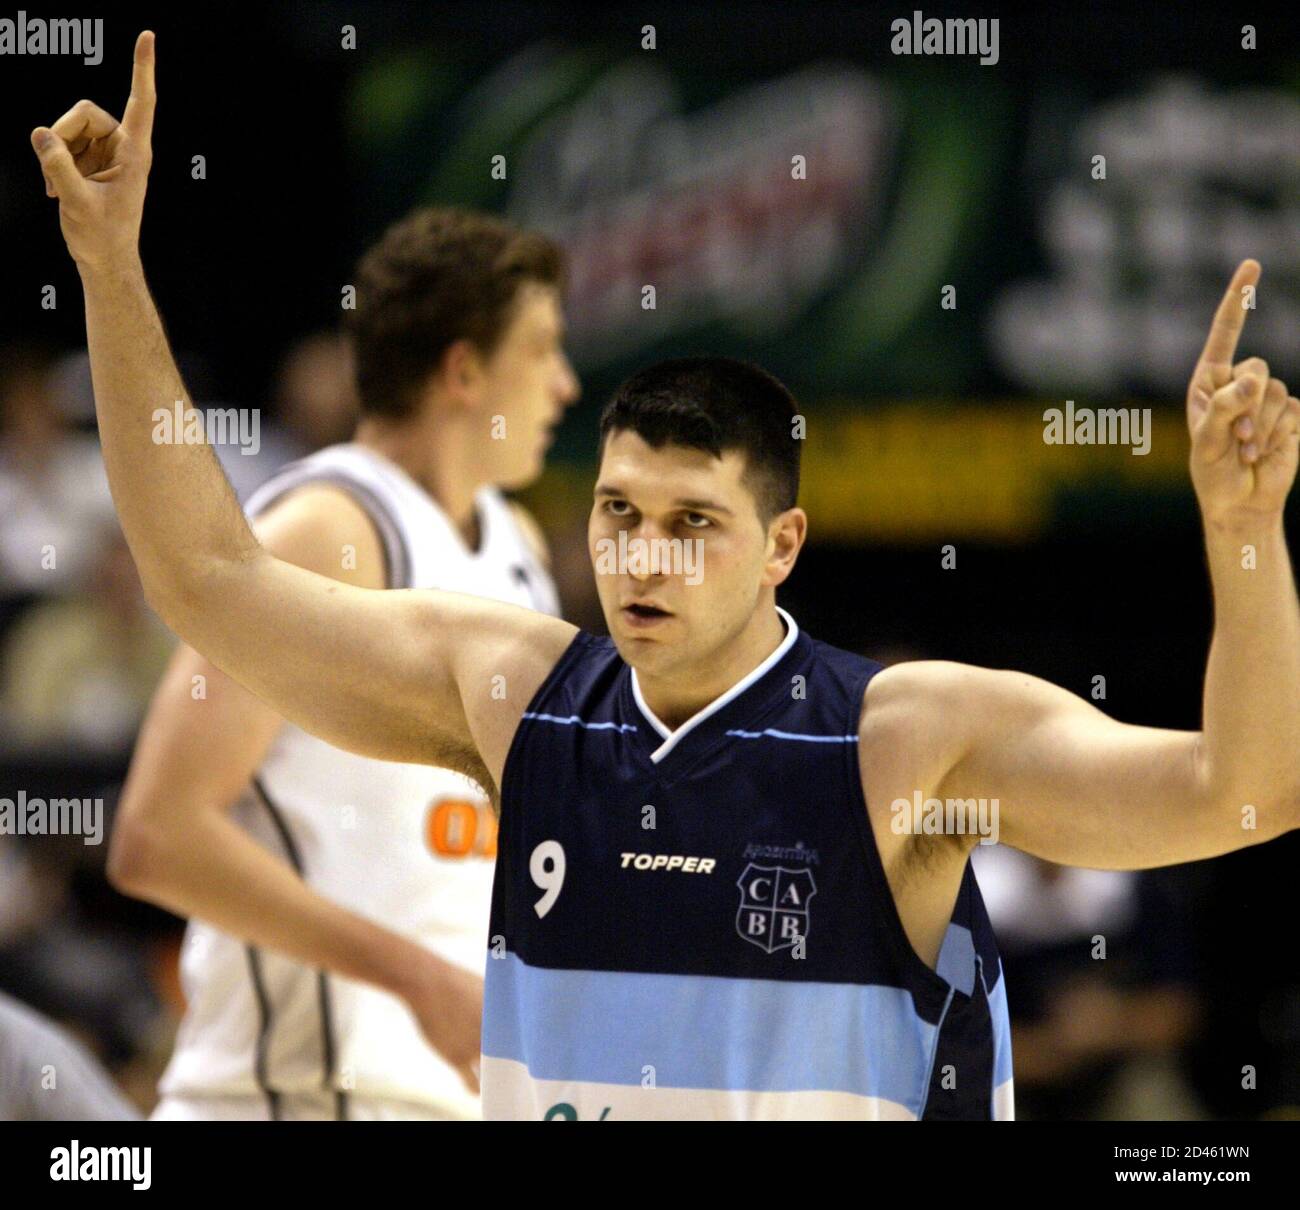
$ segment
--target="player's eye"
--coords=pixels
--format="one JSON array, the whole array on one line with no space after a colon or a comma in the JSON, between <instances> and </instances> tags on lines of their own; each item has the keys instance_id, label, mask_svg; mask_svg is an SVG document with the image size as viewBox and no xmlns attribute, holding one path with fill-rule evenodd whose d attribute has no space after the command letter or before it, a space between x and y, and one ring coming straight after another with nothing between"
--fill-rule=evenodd
<instances>
[{"instance_id":1,"label":"player's eye","mask_svg":"<svg viewBox=\"0 0 1300 1210\"><path fill-rule=\"evenodd\" d=\"M706 528L712 526L712 520L700 513L693 512L685 514L684 518L689 528Z\"/></svg>"},{"instance_id":2,"label":"player's eye","mask_svg":"<svg viewBox=\"0 0 1300 1210\"><path fill-rule=\"evenodd\" d=\"M610 498L605 501L605 509L610 515L623 517L631 514L631 507L626 500L614 499Z\"/></svg>"}]
</instances>

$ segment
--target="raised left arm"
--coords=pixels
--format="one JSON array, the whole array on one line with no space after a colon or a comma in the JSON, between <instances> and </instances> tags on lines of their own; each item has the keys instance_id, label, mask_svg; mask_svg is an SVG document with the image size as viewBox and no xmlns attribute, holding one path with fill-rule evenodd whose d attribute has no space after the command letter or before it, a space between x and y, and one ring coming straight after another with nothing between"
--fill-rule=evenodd
<instances>
[{"instance_id":1,"label":"raised left arm","mask_svg":"<svg viewBox=\"0 0 1300 1210\"><path fill-rule=\"evenodd\" d=\"M942 783L942 797L998 798L1001 841L1054 862L1098 868L1137 869L1202 859L1258 843L1300 826L1300 610L1283 528L1283 505L1295 477L1300 446L1300 404L1260 359L1231 363L1260 266L1246 260L1227 289L1189 388L1190 469L1203 519L1214 600L1215 623L1205 680L1201 731L1185 732L1120 724L1078 696L1029 675L936 663L930 675L952 717L965 719L962 750Z\"/></svg>"}]
</instances>

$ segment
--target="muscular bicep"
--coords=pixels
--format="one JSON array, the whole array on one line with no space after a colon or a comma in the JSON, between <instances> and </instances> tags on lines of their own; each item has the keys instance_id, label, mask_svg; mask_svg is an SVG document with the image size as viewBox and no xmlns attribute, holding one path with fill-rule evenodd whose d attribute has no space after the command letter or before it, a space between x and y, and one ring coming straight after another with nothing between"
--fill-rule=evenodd
<instances>
[{"instance_id":1,"label":"muscular bicep","mask_svg":"<svg viewBox=\"0 0 1300 1210\"><path fill-rule=\"evenodd\" d=\"M186 644L179 646L157 688L139 736L122 805L123 818L163 820L197 809L228 810L261 765L284 720L277 712ZM254 531L265 548L279 558L359 586L382 586L384 579L382 546L364 510L337 488L313 486L289 494L253 522Z\"/></svg>"},{"instance_id":2,"label":"muscular bicep","mask_svg":"<svg viewBox=\"0 0 1300 1210\"><path fill-rule=\"evenodd\" d=\"M282 717L338 747L380 759L434 761L440 747L469 744L443 635L454 623L455 607L431 599L433 594L360 589L300 568L260 550L244 562L228 584L213 585L208 600L188 609L181 634L209 659Z\"/></svg>"},{"instance_id":3,"label":"muscular bicep","mask_svg":"<svg viewBox=\"0 0 1300 1210\"><path fill-rule=\"evenodd\" d=\"M1246 843L1239 811L1209 798L1200 753L1200 733L1130 725L1113 720L1094 705L1060 687L1027 674L943 664L941 695L947 712L963 735L959 756L941 784L943 798L997 801L998 840L1050 861L1093 868L1140 869L1201 859L1236 849Z\"/></svg>"},{"instance_id":4,"label":"muscular bicep","mask_svg":"<svg viewBox=\"0 0 1300 1210\"><path fill-rule=\"evenodd\" d=\"M529 697L571 639L575 628L554 618L484 599L432 590L369 590L348 585L278 560L262 549L187 590L195 598L174 606L167 620L189 643L287 720L339 748L375 758L461 768L481 760L496 780L511 736Z\"/></svg>"}]
</instances>

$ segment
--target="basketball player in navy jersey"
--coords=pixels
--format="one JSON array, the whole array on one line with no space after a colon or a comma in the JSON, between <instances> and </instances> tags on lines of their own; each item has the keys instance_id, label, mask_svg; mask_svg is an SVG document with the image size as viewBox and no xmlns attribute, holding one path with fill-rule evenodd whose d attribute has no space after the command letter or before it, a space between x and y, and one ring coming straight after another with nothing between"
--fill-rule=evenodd
<instances>
[{"instance_id":1,"label":"basketball player in navy jersey","mask_svg":"<svg viewBox=\"0 0 1300 1210\"><path fill-rule=\"evenodd\" d=\"M1217 611L1199 732L1121 725L1069 692L1027 675L930 660L882 668L810 639L774 601L805 540L807 517L796 505L798 453L790 394L762 370L720 358L661 363L626 382L604 413L590 537L610 639L596 639L548 616L450 593L364 591L278 560L256 542L209 448L151 443L151 409L185 396L137 255L155 98L152 34L138 41L132 93L122 121L82 104L32 138L83 283L101 438L115 501L151 603L193 646L292 721L334 744L380 758L460 766L499 796L501 825L486 978L483 1089L486 1116L564 1119L696 1117L1007 1118L1013 1114L1005 995L997 952L967 858L979 835L911 827L912 801L997 802L1000 840L1054 862L1130 870L1206 858L1270 839L1300 825L1300 612L1281 519L1300 447L1300 404L1258 359L1232 363L1258 264L1245 261L1231 281L1189 385L1190 469L1201 512ZM634 540L704 544L699 566L646 564ZM608 568L609 540L631 556Z\"/></svg>"}]
</instances>

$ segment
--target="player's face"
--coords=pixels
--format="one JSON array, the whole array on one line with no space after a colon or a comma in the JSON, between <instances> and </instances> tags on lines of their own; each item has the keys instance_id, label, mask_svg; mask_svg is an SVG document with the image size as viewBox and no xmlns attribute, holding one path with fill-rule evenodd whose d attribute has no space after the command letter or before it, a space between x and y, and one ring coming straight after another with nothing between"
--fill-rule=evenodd
<instances>
[{"instance_id":1,"label":"player's face","mask_svg":"<svg viewBox=\"0 0 1300 1210\"><path fill-rule=\"evenodd\" d=\"M727 450L720 459L704 451L670 444L655 450L633 431L614 431L605 442L589 526L589 547L604 617L623 660L647 674L666 675L701 666L742 632L755 615L761 592L785 575L774 575L769 528L760 520L753 493L744 481L745 455Z\"/></svg>"},{"instance_id":2,"label":"player's face","mask_svg":"<svg viewBox=\"0 0 1300 1210\"><path fill-rule=\"evenodd\" d=\"M524 283L517 296L512 320L486 364L479 403L480 412L491 433L488 450L492 465L488 476L492 482L507 488L523 486L537 477L563 411L578 398L579 384L563 348L564 325L558 294L554 289L535 283Z\"/></svg>"}]
</instances>

